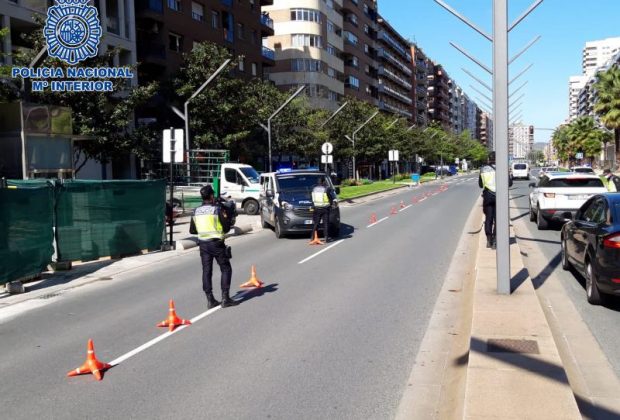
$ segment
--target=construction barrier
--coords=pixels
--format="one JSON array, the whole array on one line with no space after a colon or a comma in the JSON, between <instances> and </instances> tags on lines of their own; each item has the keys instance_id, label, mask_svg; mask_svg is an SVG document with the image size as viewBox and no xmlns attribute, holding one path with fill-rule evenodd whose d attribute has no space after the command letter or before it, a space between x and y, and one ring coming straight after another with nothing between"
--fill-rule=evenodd
<instances>
[{"instance_id":1,"label":"construction barrier","mask_svg":"<svg viewBox=\"0 0 620 420\"><path fill-rule=\"evenodd\" d=\"M50 184L44 181L32 182L8 182L8 188L0 188L0 285L16 280L37 275L44 271L51 261L53 253L53 218L54 190Z\"/></svg>"},{"instance_id":2,"label":"construction barrier","mask_svg":"<svg viewBox=\"0 0 620 420\"><path fill-rule=\"evenodd\" d=\"M165 180L145 181L88 181L72 180L57 184L56 193L56 216L58 261L86 261L108 256L120 256L158 248L161 244L164 227L165 199L166 184Z\"/></svg>"}]
</instances>

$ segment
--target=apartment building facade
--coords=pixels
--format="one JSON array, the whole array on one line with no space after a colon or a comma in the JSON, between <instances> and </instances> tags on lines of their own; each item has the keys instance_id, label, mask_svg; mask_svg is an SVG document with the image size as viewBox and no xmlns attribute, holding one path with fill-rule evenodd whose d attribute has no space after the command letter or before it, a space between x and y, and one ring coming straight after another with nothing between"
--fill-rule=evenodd
<instances>
[{"instance_id":1,"label":"apartment building facade","mask_svg":"<svg viewBox=\"0 0 620 420\"><path fill-rule=\"evenodd\" d=\"M344 46L343 50L344 72L344 89L345 95L364 101L378 107L378 61L376 44L378 35L378 17L376 0L343 0L342 14L343 18L343 38Z\"/></svg>"},{"instance_id":2,"label":"apartment building facade","mask_svg":"<svg viewBox=\"0 0 620 420\"><path fill-rule=\"evenodd\" d=\"M274 22L275 34L266 39L266 46L275 51L275 66L269 70L269 78L275 85L284 90L306 84L305 94L309 97L310 103L315 107L334 110L345 93L344 89L345 71L343 58L343 20L341 10L343 6L343 0L302 0L296 1L274 0L272 5L263 7L263 11L268 13Z\"/></svg>"},{"instance_id":3,"label":"apartment building facade","mask_svg":"<svg viewBox=\"0 0 620 420\"><path fill-rule=\"evenodd\" d=\"M262 78L266 68L275 65L274 52L263 46L263 38L274 34L273 22L268 15L261 12L261 7L272 4L273 0L251 0L242 2L231 0L136 0L136 25L138 58L140 63L139 74L145 81L168 79L180 67L184 53L189 53L197 42L210 41L228 49L237 61L236 75L247 79Z\"/></svg>"},{"instance_id":4,"label":"apartment building facade","mask_svg":"<svg viewBox=\"0 0 620 420\"><path fill-rule=\"evenodd\" d=\"M113 66L134 66L137 59L134 7L134 0L96 0L92 3L98 10L103 34L99 46L99 51L105 51L112 48L119 48L119 53L115 56ZM52 1L44 0L2 0L0 4L0 28L8 28L10 32L9 36L4 37L1 42L2 48L2 63L9 65L13 64L13 54L22 49L31 49L33 45L30 45L22 37L40 28L33 20L33 15L45 16L48 7L52 5ZM133 83L138 83L134 78Z\"/></svg>"},{"instance_id":5,"label":"apartment building facade","mask_svg":"<svg viewBox=\"0 0 620 420\"><path fill-rule=\"evenodd\" d=\"M431 71L427 75L428 85L428 109L429 123L435 122L440 125L445 129L449 130L451 126L450 117L450 78L441 65L432 62L430 67Z\"/></svg>"},{"instance_id":6,"label":"apartment building facade","mask_svg":"<svg viewBox=\"0 0 620 420\"><path fill-rule=\"evenodd\" d=\"M509 155L511 159L519 160L528 159L530 153L533 149L534 139L534 127L530 125L520 124L514 124L509 127Z\"/></svg>"},{"instance_id":7,"label":"apartment building facade","mask_svg":"<svg viewBox=\"0 0 620 420\"><path fill-rule=\"evenodd\" d=\"M389 112L413 122L414 115L414 101L412 97L413 85L413 61L409 42L402 37L385 19L378 16L378 27L379 31L377 45L379 62L378 77L379 109Z\"/></svg>"},{"instance_id":8,"label":"apartment building facade","mask_svg":"<svg viewBox=\"0 0 620 420\"><path fill-rule=\"evenodd\" d=\"M429 71L433 71L433 65L430 60L419 46L412 44L410 48L414 73L412 78L413 84L412 94L414 110L414 123L419 127L427 126L429 121L428 106L429 95L428 90L428 81Z\"/></svg>"},{"instance_id":9,"label":"apartment building facade","mask_svg":"<svg viewBox=\"0 0 620 420\"><path fill-rule=\"evenodd\" d=\"M479 140L490 152L495 150L494 138L493 133L493 120L490 114L484 112L480 112L479 131Z\"/></svg>"}]
</instances>

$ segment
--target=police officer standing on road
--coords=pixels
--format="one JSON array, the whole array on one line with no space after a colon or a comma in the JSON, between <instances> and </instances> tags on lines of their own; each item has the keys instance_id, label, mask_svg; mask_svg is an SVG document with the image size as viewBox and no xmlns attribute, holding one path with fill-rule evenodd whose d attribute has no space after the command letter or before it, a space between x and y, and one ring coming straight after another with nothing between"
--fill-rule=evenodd
<instances>
[{"instance_id":1,"label":"police officer standing on road","mask_svg":"<svg viewBox=\"0 0 620 420\"><path fill-rule=\"evenodd\" d=\"M618 192L620 189L620 178L612 173L610 169L608 168L603 171L603 175L600 177L609 192Z\"/></svg>"},{"instance_id":2,"label":"police officer standing on road","mask_svg":"<svg viewBox=\"0 0 620 420\"><path fill-rule=\"evenodd\" d=\"M485 232L487 239L487 248L495 249L496 247L495 225L496 213L496 175L494 154L489 159L489 164L482 167L479 176L479 187L483 189L482 195L483 199L483 210L485 217ZM509 176L509 186L513 186L512 177Z\"/></svg>"},{"instance_id":3,"label":"police officer standing on road","mask_svg":"<svg viewBox=\"0 0 620 420\"><path fill-rule=\"evenodd\" d=\"M208 310L221 304L214 298L212 291L213 258L216 260L221 272L221 279L222 299L221 303L222 308L239 305L238 301L231 299L229 295L232 273L232 268L230 263L231 253L231 248L225 245L224 236L230 229L234 223L235 209L226 203L222 203L215 200L215 193L211 185L207 185L201 188L200 193L203 201L203 205L195 209L190 226L190 233L198 235L203 272L202 277L203 289L206 295Z\"/></svg>"},{"instance_id":4,"label":"police officer standing on road","mask_svg":"<svg viewBox=\"0 0 620 420\"><path fill-rule=\"evenodd\" d=\"M326 185L325 177L320 177L317 185L312 189L313 212L313 225L312 234L313 242L318 240L318 226L323 219L323 232L326 243L328 239L329 221L329 211L334 199L334 192L332 188Z\"/></svg>"}]
</instances>

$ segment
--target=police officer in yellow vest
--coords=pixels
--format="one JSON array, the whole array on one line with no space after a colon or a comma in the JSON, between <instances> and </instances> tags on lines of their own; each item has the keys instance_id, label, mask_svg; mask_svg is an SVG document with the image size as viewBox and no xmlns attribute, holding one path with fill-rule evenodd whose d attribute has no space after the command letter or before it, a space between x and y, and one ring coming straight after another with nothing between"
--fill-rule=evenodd
<instances>
[{"instance_id":1,"label":"police officer in yellow vest","mask_svg":"<svg viewBox=\"0 0 620 420\"><path fill-rule=\"evenodd\" d=\"M490 163L482 167L479 176L479 187L483 189L482 195L483 199L483 210L485 217L485 232L487 239L487 248L495 249L496 247L495 227L496 209L496 175L494 163L494 156L491 156ZM509 176L509 186L513 186L512 177Z\"/></svg>"},{"instance_id":2,"label":"police officer in yellow vest","mask_svg":"<svg viewBox=\"0 0 620 420\"><path fill-rule=\"evenodd\" d=\"M618 192L620 187L620 178L612 173L608 168L603 171L603 175L600 177L609 192Z\"/></svg>"},{"instance_id":3,"label":"police officer in yellow vest","mask_svg":"<svg viewBox=\"0 0 620 420\"><path fill-rule=\"evenodd\" d=\"M333 189L326 185L325 179L322 177L318 179L318 184L312 189L313 215L313 221L312 238L316 239L318 236L318 227L322 218L323 224L323 233L326 242L328 239L329 211L334 199L334 193Z\"/></svg>"},{"instance_id":4,"label":"police officer in yellow vest","mask_svg":"<svg viewBox=\"0 0 620 420\"><path fill-rule=\"evenodd\" d=\"M215 199L215 194L211 185L207 185L201 188L200 193L203 201L203 205L195 209L190 226L190 233L198 235L203 272L202 277L203 289L206 295L208 309L218 306L220 302L215 299L212 290L213 259L216 260L221 272L222 307L237 306L239 302L231 299L229 295L232 273L232 268L230 262L231 254L230 247L225 246L224 236L232 227L234 215L230 215L220 202Z\"/></svg>"}]
</instances>

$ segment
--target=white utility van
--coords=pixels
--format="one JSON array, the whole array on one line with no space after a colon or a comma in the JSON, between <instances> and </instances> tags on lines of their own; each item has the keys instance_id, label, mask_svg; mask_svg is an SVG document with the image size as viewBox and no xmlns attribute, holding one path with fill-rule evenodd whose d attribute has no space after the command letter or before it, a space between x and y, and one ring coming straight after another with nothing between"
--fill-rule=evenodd
<instances>
[{"instance_id":1,"label":"white utility van","mask_svg":"<svg viewBox=\"0 0 620 420\"><path fill-rule=\"evenodd\" d=\"M530 179L530 168L528 163L522 162L513 162L511 167L512 169L512 175L514 179L520 178L525 179Z\"/></svg>"},{"instance_id":2,"label":"white utility van","mask_svg":"<svg viewBox=\"0 0 620 420\"><path fill-rule=\"evenodd\" d=\"M238 206L242 207L245 213L249 215L255 215L259 213L260 180L258 172L250 165L238 163L225 163L221 165L220 180L220 192L236 201Z\"/></svg>"}]
</instances>

